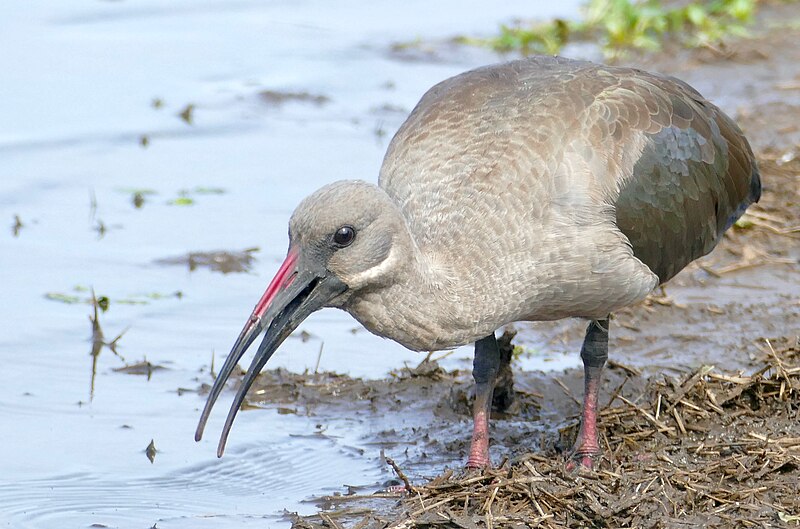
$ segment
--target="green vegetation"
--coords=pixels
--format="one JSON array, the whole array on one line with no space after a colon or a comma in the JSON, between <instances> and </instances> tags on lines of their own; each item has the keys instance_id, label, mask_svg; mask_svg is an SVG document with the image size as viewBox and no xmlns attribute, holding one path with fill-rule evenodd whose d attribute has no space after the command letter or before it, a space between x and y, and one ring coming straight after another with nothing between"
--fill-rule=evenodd
<instances>
[{"instance_id":1,"label":"green vegetation","mask_svg":"<svg viewBox=\"0 0 800 529\"><path fill-rule=\"evenodd\" d=\"M186 206L190 206L195 204L195 195L220 195L227 192L224 188L212 186L197 186L191 189L182 189L178 191L176 197L167 201L167 205ZM157 190L146 188L119 188L119 192L130 195L132 204L138 209L144 205L148 197L158 195Z\"/></svg>"},{"instance_id":2,"label":"green vegetation","mask_svg":"<svg viewBox=\"0 0 800 529\"><path fill-rule=\"evenodd\" d=\"M63 303L68 304L89 303L86 299L79 297L81 296L67 294L58 292L48 292L44 294L45 298L52 301L57 301Z\"/></svg>"},{"instance_id":3,"label":"green vegetation","mask_svg":"<svg viewBox=\"0 0 800 529\"><path fill-rule=\"evenodd\" d=\"M526 355L526 349L519 345L515 345L513 346L512 355L512 359L514 360L518 360L525 355Z\"/></svg>"},{"instance_id":4,"label":"green vegetation","mask_svg":"<svg viewBox=\"0 0 800 529\"><path fill-rule=\"evenodd\" d=\"M194 188L191 192L196 194L217 195L223 194L226 192L224 188L216 187L209 187L199 186Z\"/></svg>"},{"instance_id":5,"label":"green vegetation","mask_svg":"<svg viewBox=\"0 0 800 529\"><path fill-rule=\"evenodd\" d=\"M96 296L91 288L81 285L75 285L72 290L73 293L53 292L48 292L43 295L46 299L67 304L89 304L101 309L105 313L111 304L111 299L106 296ZM131 294L123 298L114 298L114 303L125 305L145 305L153 301L171 298L181 299L184 294L180 291L176 291L172 293L165 293L155 292Z\"/></svg>"},{"instance_id":6,"label":"green vegetation","mask_svg":"<svg viewBox=\"0 0 800 529\"><path fill-rule=\"evenodd\" d=\"M12 226L12 232L14 237L18 237L21 229L25 226L22 222L19 216L20 215L14 215L14 223Z\"/></svg>"},{"instance_id":7,"label":"green vegetation","mask_svg":"<svg viewBox=\"0 0 800 529\"><path fill-rule=\"evenodd\" d=\"M518 23L512 26L502 25L499 35L486 39L462 37L457 40L467 44L487 46L501 52L519 51L524 54L557 54L568 41L596 41L601 43L605 54L611 58L632 50L658 50L664 42L669 41L690 47L711 45L729 36L743 36L747 34L745 27L752 19L756 8L756 0L728 0L694 1L667 6L660 0L589 0L584 9L584 19L576 22L557 19L548 22L528 23Z\"/></svg>"},{"instance_id":8,"label":"green vegetation","mask_svg":"<svg viewBox=\"0 0 800 529\"><path fill-rule=\"evenodd\" d=\"M225 192L224 188L212 187L203 187L199 186L190 190L186 189L180 190L178 193L179 196L167 202L169 205L186 206L190 206L195 204L195 200L191 195L215 195L224 194Z\"/></svg>"},{"instance_id":9,"label":"green vegetation","mask_svg":"<svg viewBox=\"0 0 800 529\"><path fill-rule=\"evenodd\" d=\"M169 205L182 206L189 206L194 205L195 202L193 198L185 195L182 195L178 197L167 202Z\"/></svg>"}]
</instances>

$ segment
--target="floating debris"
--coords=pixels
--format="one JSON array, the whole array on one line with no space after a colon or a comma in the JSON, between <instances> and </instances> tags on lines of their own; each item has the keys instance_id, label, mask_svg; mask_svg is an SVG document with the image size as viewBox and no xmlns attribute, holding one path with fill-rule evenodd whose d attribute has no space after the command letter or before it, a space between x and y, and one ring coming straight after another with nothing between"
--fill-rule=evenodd
<instances>
[{"instance_id":1,"label":"floating debris","mask_svg":"<svg viewBox=\"0 0 800 529\"><path fill-rule=\"evenodd\" d=\"M190 206L195 204L195 198L191 195L220 195L226 193L225 189L217 187L207 187L199 186L192 189L183 189L179 191L177 197L168 201L167 205Z\"/></svg>"},{"instance_id":2,"label":"floating debris","mask_svg":"<svg viewBox=\"0 0 800 529\"><path fill-rule=\"evenodd\" d=\"M98 236L98 239L102 239L106 233L108 229L104 222L102 220L98 219L95 224L93 229L97 232Z\"/></svg>"},{"instance_id":3,"label":"floating debris","mask_svg":"<svg viewBox=\"0 0 800 529\"><path fill-rule=\"evenodd\" d=\"M189 206L194 205L195 202L193 198L183 195L171 200L167 202L168 205L183 206Z\"/></svg>"},{"instance_id":4,"label":"floating debris","mask_svg":"<svg viewBox=\"0 0 800 529\"><path fill-rule=\"evenodd\" d=\"M130 195L131 202L135 208L140 209L142 208L146 201L148 196L156 195L157 193L155 190L146 188L121 188L116 191Z\"/></svg>"},{"instance_id":5,"label":"floating debris","mask_svg":"<svg viewBox=\"0 0 800 529\"><path fill-rule=\"evenodd\" d=\"M199 186L188 191L184 191L184 193L188 194L190 193L212 195L220 195L225 193L227 191L223 188L219 187L211 187Z\"/></svg>"},{"instance_id":6,"label":"floating debris","mask_svg":"<svg viewBox=\"0 0 800 529\"><path fill-rule=\"evenodd\" d=\"M57 301L62 303L71 304L85 303L88 301L80 296L67 294L56 292L48 292L44 294L45 298L52 301Z\"/></svg>"},{"instance_id":7,"label":"floating debris","mask_svg":"<svg viewBox=\"0 0 800 529\"><path fill-rule=\"evenodd\" d=\"M145 195L141 193L137 192L132 195L132 202L135 208L140 209L141 209L145 202Z\"/></svg>"},{"instance_id":8,"label":"floating debris","mask_svg":"<svg viewBox=\"0 0 800 529\"><path fill-rule=\"evenodd\" d=\"M134 375L145 375L149 381L154 372L167 369L166 367L157 364L153 364L145 359L142 361L116 368L113 368L112 371L122 373Z\"/></svg>"},{"instance_id":9,"label":"floating debris","mask_svg":"<svg viewBox=\"0 0 800 529\"><path fill-rule=\"evenodd\" d=\"M195 104L187 104L184 109L179 112L178 115L183 121L189 125L193 125L194 120L194 116Z\"/></svg>"},{"instance_id":10,"label":"floating debris","mask_svg":"<svg viewBox=\"0 0 800 529\"><path fill-rule=\"evenodd\" d=\"M151 463L151 464L155 462L154 461L157 451L153 440L152 438L150 442L148 445L145 450L145 454Z\"/></svg>"},{"instance_id":11,"label":"floating debris","mask_svg":"<svg viewBox=\"0 0 800 529\"><path fill-rule=\"evenodd\" d=\"M374 106L369 109L370 114L383 115L395 115L404 117L409 114L409 110L402 106L389 103L385 103L378 106Z\"/></svg>"},{"instance_id":12,"label":"floating debris","mask_svg":"<svg viewBox=\"0 0 800 529\"><path fill-rule=\"evenodd\" d=\"M104 312L108 310L112 301L108 296L101 296L95 300L92 296L65 293L61 292L48 292L43 295L48 300L55 301L67 304L93 304L97 302L99 306ZM124 305L145 305L150 303L150 301L174 298L181 299L183 295L182 291L176 291L171 293L165 293L155 292L130 294L126 297L113 299L113 303ZM72 288L75 293L89 292L88 288L78 285Z\"/></svg>"},{"instance_id":13,"label":"floating debris","mask_svg":"<svg viewBox=\"0 0 800 529\"><path fill-rule=\"evenodd\" d=\"M97 370L97 363L100 354L104 348L108 348L116 356L124 362L124 359L116 350L119 341L128 329L125 329L109 342L105 341L104 334L99 321L98 308L101 308L104 312L108 307L108 298L103 296L97 298L93 290L91 292L91 299L93 314L89 316L92 328L92 344L90 352L92 359L90 385L90 401L93 400ZM100 300L105 300L105 308L102 309Z\"/></svg>"},{"instance_id":14,"label":"floating debris","mask_svg":"<svg viewBox=\"0 0 800 529\"><path fill-rule=\"evenodd\" d=\"M225 251L191 252L185 255L156 260L155 263L161 265L186 265L191 272L202 267L225 274L236 272L238 273L250 271L255 260L254 253L260 250L257 246L239 251Z\"/></svg>"},{"instance_id":15,"label":"floating debris","mask_svg":"<svg viewBox=\"0 0 800 529\"><path fill-rule=\"evenodd\" d=\"M18 237L21 229L21 228L25 227L21 220L19 216L20 215L14 215L14 223L12 226L12 233L14 237Z\"/></svg>"},{"instance_id":16,"label":"floating debris","mask_svg":"<svg viewBox=\"0 0 800 529\"><path fill-rule=\"evenodd\" d=\"M310 93L305 91L299 92L268 90L263 90L257 95L265 102L274 105L281 105L287 102L295 102L310 103L319 106L326 104L330 102L330 98L324 95Z\"/></svg>"}]
</instances>

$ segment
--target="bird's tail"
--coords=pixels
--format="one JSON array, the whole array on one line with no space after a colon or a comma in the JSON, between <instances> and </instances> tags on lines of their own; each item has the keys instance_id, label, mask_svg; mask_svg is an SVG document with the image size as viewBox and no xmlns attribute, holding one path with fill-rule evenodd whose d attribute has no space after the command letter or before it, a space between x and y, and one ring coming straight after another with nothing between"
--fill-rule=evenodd
<instances>
[{"instance_id":1,"label":"bird's tail","mask_svg":"<svg viewBox=\"0 0 800 529\"><path fill-rule=\"evenodd\" d=\"M732 213L727 220L725 230L731 227L744 213L751 204L758 202L761 196L762 188L760 173L757 165L754 160L752 167L752 171L750 183L750 192L746 199L740 203L736 209Z\"/></svg>"}]
</instances>

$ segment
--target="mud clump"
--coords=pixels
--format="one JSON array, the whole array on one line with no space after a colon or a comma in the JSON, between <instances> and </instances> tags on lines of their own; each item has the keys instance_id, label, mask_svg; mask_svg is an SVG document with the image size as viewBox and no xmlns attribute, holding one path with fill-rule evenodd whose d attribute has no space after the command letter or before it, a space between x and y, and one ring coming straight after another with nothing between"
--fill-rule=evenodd
<instances>
[{"instance_id":1,"label":"mud clump","mask_svg":"<svg viewBox=\"0 0 800 529\"><path fill-rule=\"evenodd\" d=\"M330 102L330 97L319 94L314 94L304 91L300 92L269 90L264 90L258 93L259 98L264 102L270 105L276 106L280 106L286 103L291 102L308 103L317 106L321 106Z\"/></svg>"},{"instance_id":2,"label":"mud clump","mask_svg":"<svg viewBox=\"0 0 800 529\"><path fill-rule=\"evenodd\" d=\"M156 264L169 266L178 265L187 266L190 272L202 268L209 268L211 271L220 272L224 274L250 272L255 261L254 253L258 252L260 248L248 248L240 251L211 251L191 252L185 255L160 259L155 261Z\"/></svg>"}]
</instances>

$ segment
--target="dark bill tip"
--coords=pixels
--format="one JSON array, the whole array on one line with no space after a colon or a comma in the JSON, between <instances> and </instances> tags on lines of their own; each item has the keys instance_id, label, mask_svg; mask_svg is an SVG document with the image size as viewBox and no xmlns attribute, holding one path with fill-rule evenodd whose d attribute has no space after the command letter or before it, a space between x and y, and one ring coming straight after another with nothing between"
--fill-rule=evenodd
<instances>
[{"instance_id":1,"label":"dark bill tip","mask_svg":"<svg viewBox=\"0 0 800 529\"><path fill-rule=\"evenodd\" d=\"M252 343L258 336L261 332L264 326L260 320L251 317L241 332L231 351L225 361L211 388L201 415L194 437L196 441L200 441L212 409L223 389L227 381L241 358Z\"/></svg>"},{"instance_id":2,"label":"dark bill tip","mask_svg":"<svg viewBox=\"0 0 800 529\"><path fill-rule=\"evenodd\" d=\"M218 443L217 456L222 457L232 425L248 391L267 362L282 343L306 317L346 290L347 286L334 275L330 274L320 262L298 264L298 251L290 249L289 254L257 305L234 345L212 387L201 415L195 435L195 440L200 440L212 408L238 362L255 339L266 329L265 336L246 373L231 405Z\"/></svg>"},{"instance_id":3,"label":"dark bill tip","mask_svg":"<svg viewBox=\"0 0 800 529\"><path fill-rule=\"evenodd\" d=\"M200 441L212 409L237 364L246 351L266 326L265 315L279 292L290 284L296 273L296 264L298 257L298 250L290 249L284 261L257 304L231 350L213 384L200 417L195 434L195 441Z\"/></svg>"},{"instance_id":4,"label":"dark bill tip","mask_svg":"<svg viewBox=\"0 0 800 529\"><path fill-rule=\"evenodd\" d=\"M263 340L237 392L226 419L220 439L217 452L218 457L222 456L232 425L248 391L255 381L257 376L277 349L290 334L312 313L346 290L347 286L333 275L321 275L308 271L301 271L291 285L279 294L275 301L274 316L271 308L270 313L270 323Z\"/></svg>"}]
</instances>

